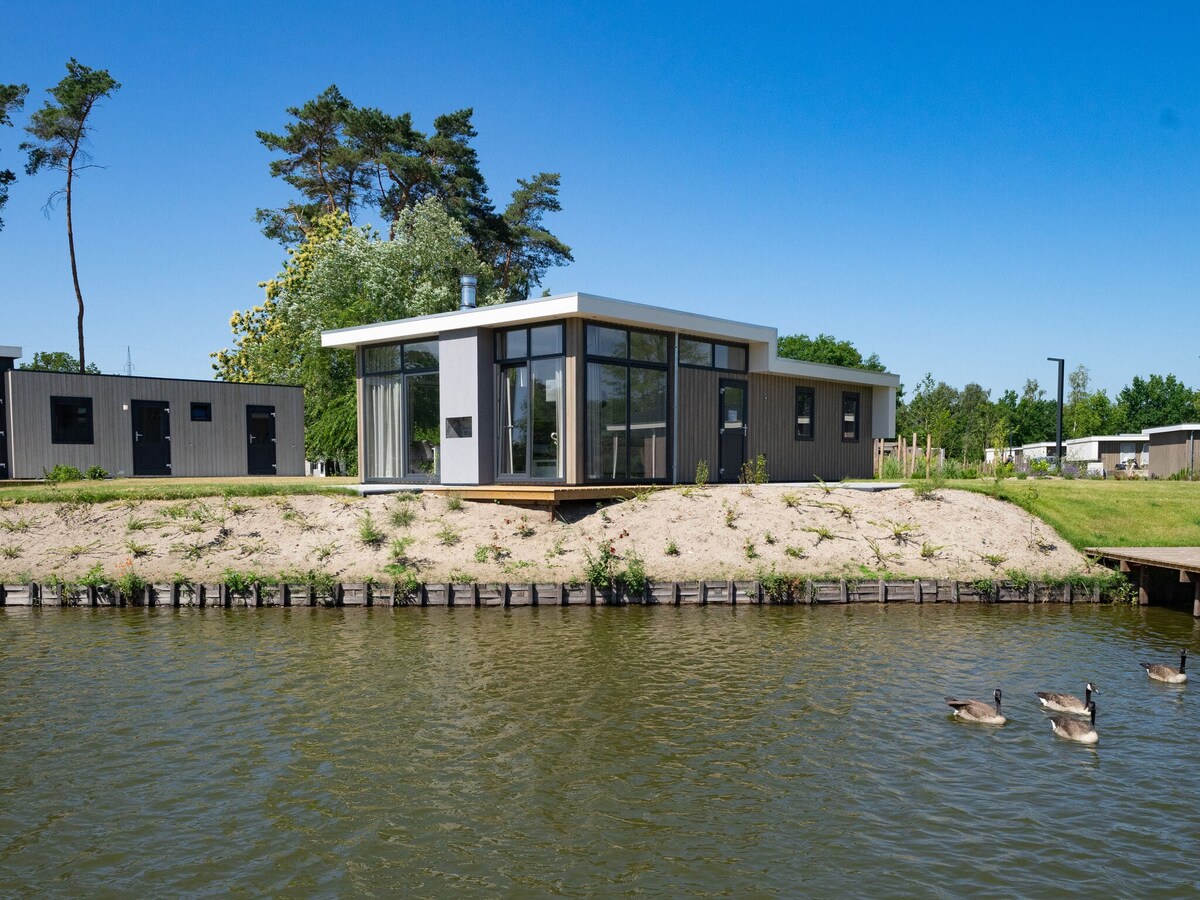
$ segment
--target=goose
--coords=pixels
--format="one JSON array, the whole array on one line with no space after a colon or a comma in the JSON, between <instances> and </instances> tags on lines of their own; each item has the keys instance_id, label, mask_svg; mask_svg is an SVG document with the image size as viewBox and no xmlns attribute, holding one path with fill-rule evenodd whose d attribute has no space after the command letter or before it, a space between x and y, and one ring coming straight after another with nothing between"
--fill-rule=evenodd
<instances>
[{"instance_id":1,"label":"goose","mask_svg":"<svg viewBox=\"0 0 1200 900\"><path fill-rule=\"evenodd\" d=\"M1085 696L1082 701L1077 697L1072 695L1048 692L1035 692L1035 693L1043 707L1059 712L1083 715L1088 715L1087 707L1093 693L1099 693L1089 681L1085 687Z\"/></svg>"},{"instance_id":2,"label":"goose","mask_svg":"<svg viewBox=\"0 0 1200 900\"><path fill-rule=\"evenodd\" d=\"M1094 701L1089 701L1087 707L1090 721L1062 716L1051 717L1051 724L1053 733L1068 740L1086 744L1094 744L1098 743L1099 738L1095 728L1096 707Z\"/></svg>"},{"instance_id":3,"label":"goose","mask_svg":"<svg viewBox=\"0 0 1200 900\"><path fill-rule=\"evenodd\" d=\"M948 705L954 709L953 716L966 722L994 725L1004 725L1007 720L1001 713L1001 691L998 687L994 692L995 707L976 700L961 700L950 697L945 698Z\"/></svg>"},{"instance_id":4,"label":"goose","mask_svg":"<svg viewBox=\"0 0 1200 900\"><path fill-rule=\"evenodd\" d=\"M1181 649L1180 663L1178 669L1164 664L1143 662L1139 664L1144 668L1151 679L1174 684L1187 683L1187 676L1185 672L1187 649Z\"/></svg>"}]
</instances>

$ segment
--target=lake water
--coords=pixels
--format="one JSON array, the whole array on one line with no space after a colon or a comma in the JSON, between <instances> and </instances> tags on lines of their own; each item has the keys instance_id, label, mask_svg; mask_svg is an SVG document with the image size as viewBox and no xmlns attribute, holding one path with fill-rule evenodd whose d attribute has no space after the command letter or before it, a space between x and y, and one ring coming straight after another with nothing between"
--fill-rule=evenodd
<instances>
[{"instance_id":1,"label":"lake water","mask_svg":"<svg viewBox=\"0 0 1200 900\"><path fill-rule=\"evenodd\" d=\"M864 605L847 607L354 610L32 609L0 612L0 892L6 895L408 895L412 896L646 894L953 896L1196 895L1200 890L1200 752L1197 748L1197 684L1183 688L1150 682L1137 664L1142 659L1177 663L1179 647L1200 648L1200 628L1186 612L1125 607ZM1054 738L1033 690L1081 692L1087 678L1099 687L1097 749ZM1009 725L998 729L952 721L943 694L986 697L1002 686Z\"/></svg>"}]
</instances>

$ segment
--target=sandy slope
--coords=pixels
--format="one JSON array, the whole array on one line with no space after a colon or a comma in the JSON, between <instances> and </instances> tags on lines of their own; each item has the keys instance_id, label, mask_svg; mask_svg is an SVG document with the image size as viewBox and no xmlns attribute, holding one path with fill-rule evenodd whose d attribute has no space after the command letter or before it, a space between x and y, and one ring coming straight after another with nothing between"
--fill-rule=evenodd
<instances>
[{"instance_id":1,"label":"sandy slope","mask_svg":"<svg viewBox=\"0 0 1200 900\"><path fill-rule=\"evenodd\" d=\"M381 496L362 499L312 496L85 505L27 504L0 509L0 578L11 583L23 577L74 579L99 562L106 573L132 558L135 572L150 580L165 581L178 571L195 580L212 579L227 568L270 575L315 569L348 581L385 577L394 538L411 538L403 555L425 581L437 582L461 572L482 581L568 581L583 574L586 558L605 540L623 557L632 550L643 558L648 575L657 581L750 576L763 569L818 575L861 574L863 566L916 576L968 579L1001 575L1008 568L1041 575L1087 570L1087 562L1046 525L1015 506L972 493L942 490L938 499L920 500L908 488L873 494L821 487L723 485L688 491L675 489L605 506L564 507L553 522L546 513L496 504L464 503L458 511L444 498ZM376 547L362 543L359 528L367 515L385 537ZM405 527L394 523L397 510L411 508L414 521ZM679 555L665 552L673 542Z\"/></svg>"}]
</instances>

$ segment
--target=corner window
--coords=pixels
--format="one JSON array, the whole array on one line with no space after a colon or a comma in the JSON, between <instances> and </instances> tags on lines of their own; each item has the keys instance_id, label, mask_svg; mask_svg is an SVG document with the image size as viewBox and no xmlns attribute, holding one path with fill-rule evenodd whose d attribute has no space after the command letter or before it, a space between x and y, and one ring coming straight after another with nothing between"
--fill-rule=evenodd
<instances>
[{"instance_id":1,"label":"corner window","mask_svg":"<svg viewBox=\"0 0 1200 900\"><path fill-rule=\"evenodd\" d=\"M52 444L93 444L93 398L71 397L50 397Z\"/></svg>"},{"instance_id":2,"label":"corner window","mask_svg":"<svg viewBox=\"0 0 1200 900\"><path fill-rule=\"evenodd\" d=\"M812 440L814 436L814 392L813 388L796 387L795 410L796 419L795 428L795 440Z\"/></svg>"},{"instance_id":3,"label":"corner window","mask_svg":"<svg viewBox=\"0 0 1200 900\"><path fill-rule=\"evenodd\" d=\"M842 402L842 441L847 442L857 442L859 438L860 404L860 397L859 393L844 392Z\"/></svg>"},{"instance_id":4,"label":"corner window","mask_svg":"<svg viewBox=\"0 0 1200 900\"><path fill-rule=\"evenodd\" d=\"M191 402L190 411L190 419L194 422L212 422L212 403Z\"/></svg>"}]
</instances>

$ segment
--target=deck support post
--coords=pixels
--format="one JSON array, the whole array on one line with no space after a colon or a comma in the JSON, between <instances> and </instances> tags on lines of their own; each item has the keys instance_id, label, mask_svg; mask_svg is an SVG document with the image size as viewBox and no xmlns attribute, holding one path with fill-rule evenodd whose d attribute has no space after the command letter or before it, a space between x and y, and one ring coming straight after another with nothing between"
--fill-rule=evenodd
<instances>
[{"instance_id":1,"label":"deck support post","mask_svg":"<svg viewBox=\"0 0 1200 900\"><path fill-rule=\"evenodd\" d=\"M1149 605L1148 578L1148 566L1138 566L1138 599L1139 605L1145 606Z\"/></svg>"}]
</instances>

